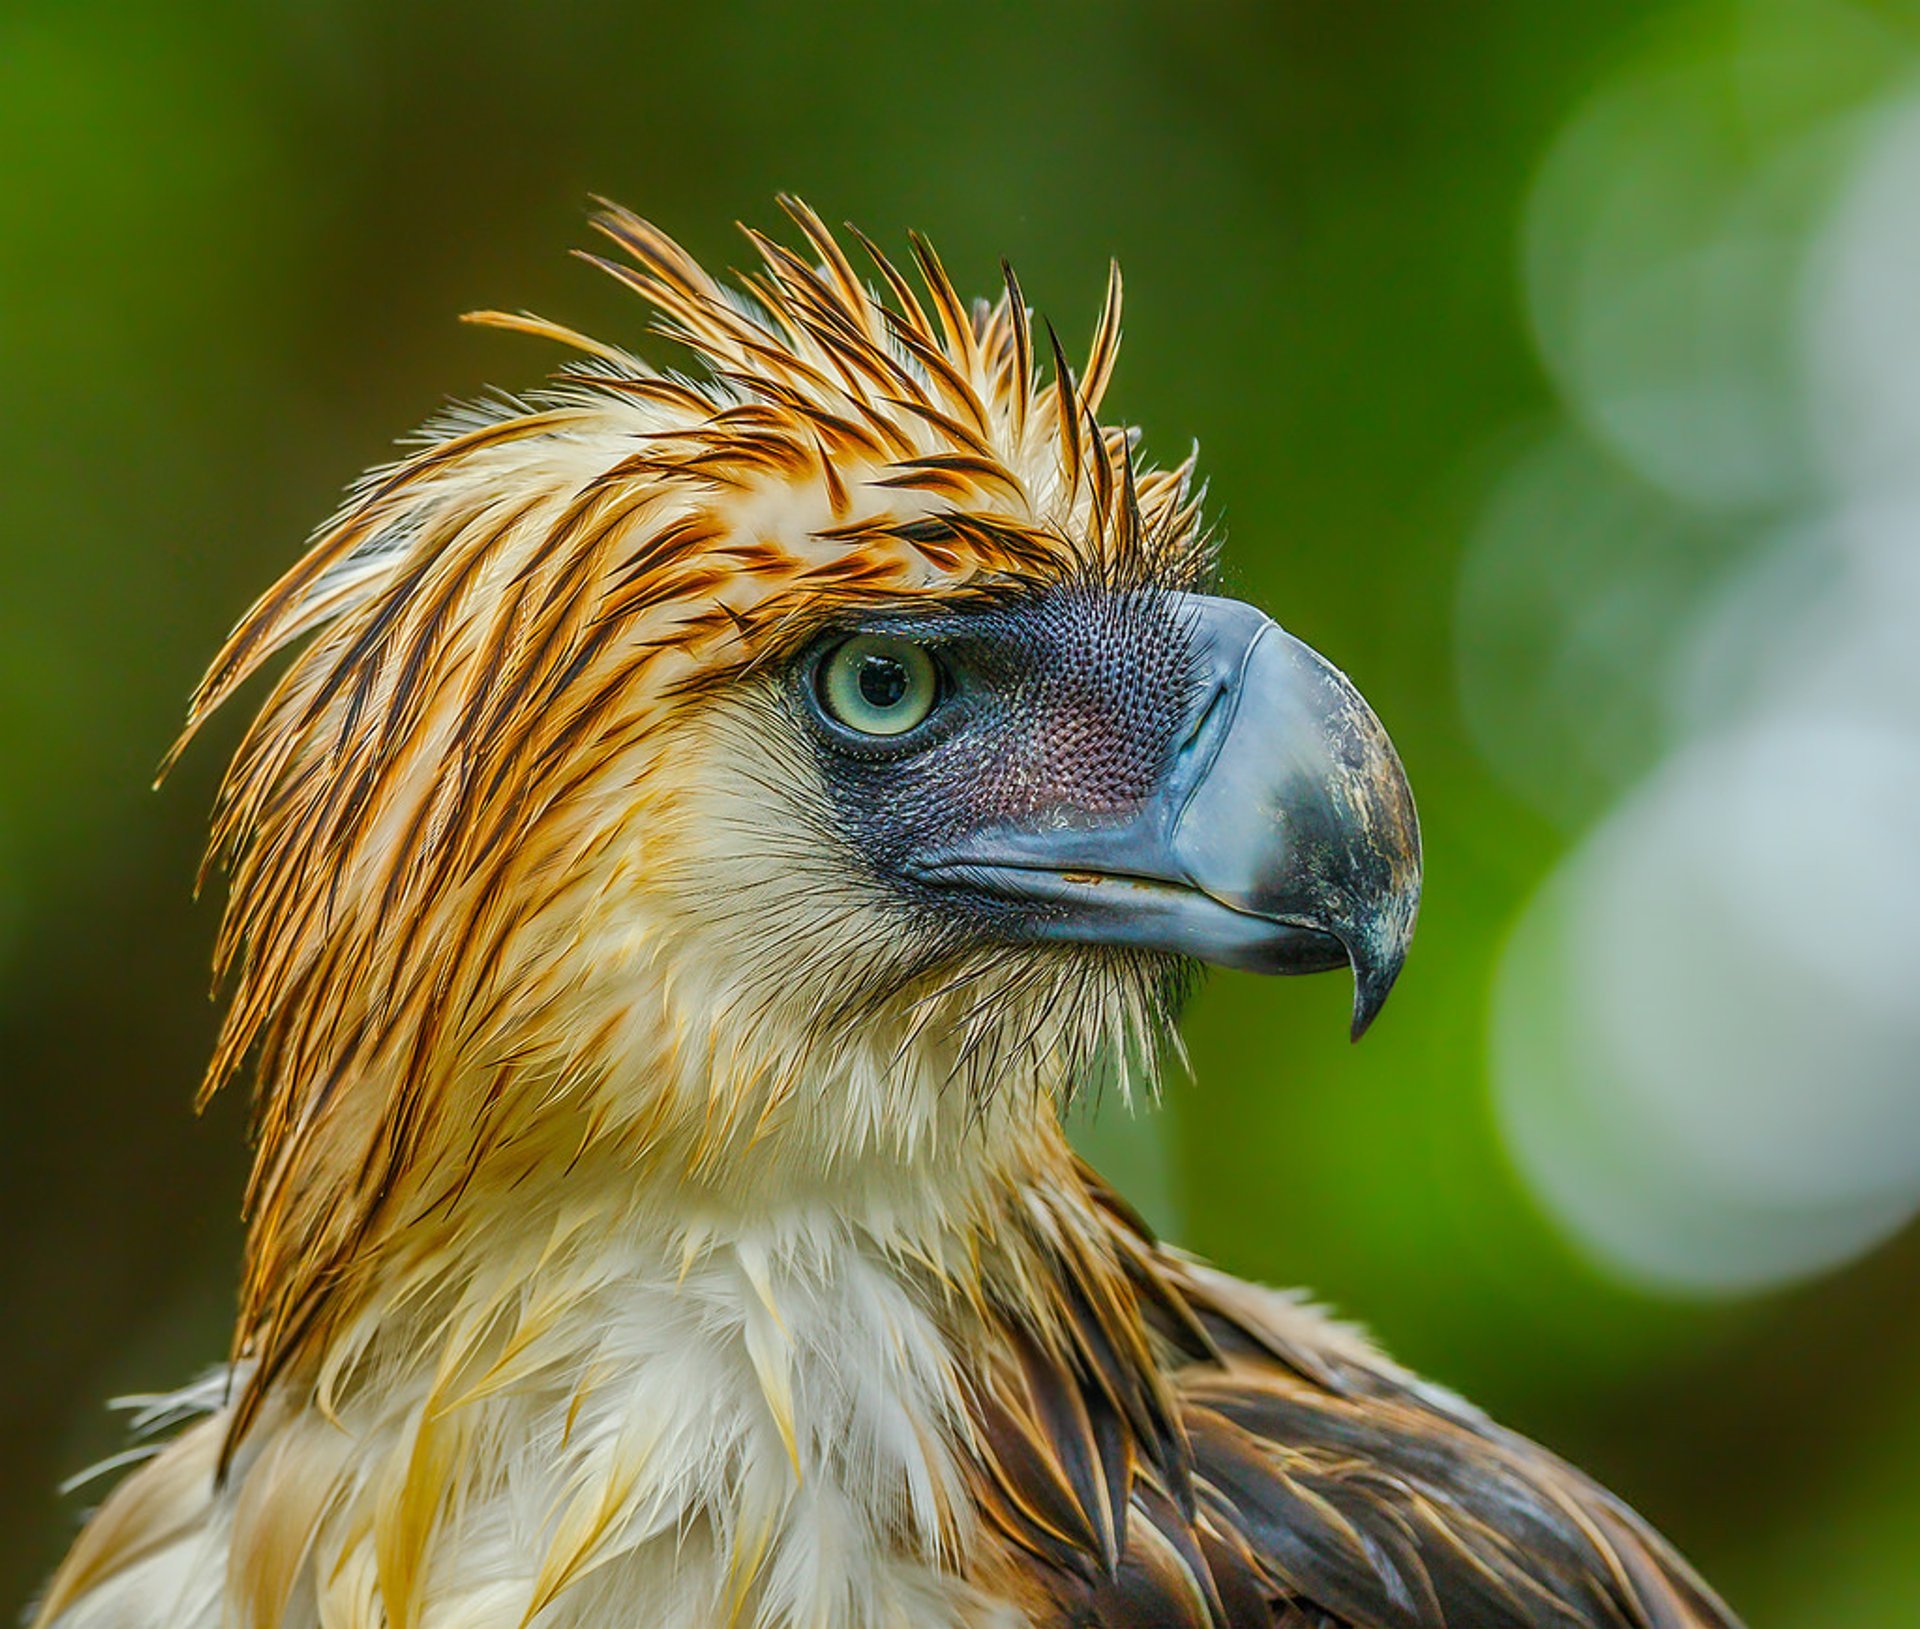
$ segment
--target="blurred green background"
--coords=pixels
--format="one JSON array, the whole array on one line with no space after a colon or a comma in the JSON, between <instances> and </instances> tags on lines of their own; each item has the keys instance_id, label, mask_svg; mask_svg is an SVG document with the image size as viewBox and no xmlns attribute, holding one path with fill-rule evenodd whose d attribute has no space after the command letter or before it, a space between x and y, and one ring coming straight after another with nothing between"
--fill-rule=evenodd
<instances>
[{"instance_id":1,"label":"blurred green background","mask_svg":"<svg viewBox=\"0 0 1920 1629\"><path fill-rule=\"evenodd\" d=\"M590 194L615 196L723 263L746 258L731 221L773 224L781 188L894 244L928 231L962 287L989 293L1008 253L1036 305L1083 344L1111 254L1128 272L1128 340L1112 402L1167 460L1199 441L1236 588L1349 669L1393 728L1423 805L1430 879L1417 951L1382 1023L1349 1050L1339 983L1216 978L1189 1023L1196 1072L1146 1121L1104 1110L1081 1134L1155 1217L1235 1271L1311 1287L1416 1364L1590 1467L1666 1528L1760 1629L1920 1624L1920 1095L1916 583L1909 471L1920 463L1920 145L1920 15L1896 4L1315 0L1260 4L218 4L8 0L0 13L0 1483L0 1604L25 1599L74 1524L54 1484L118 1443L103 1397L179 1383L223 1352L238 1243L245 1105L186 1110L214 1026L204 976L217 905L188 895L229 717L156 798L146 788L204 658L357 472L449 397L536 382L556 358L452 320L466 308L527 306L618 338L637 334L639 308L576 261Z\"/></svg>"}]
</instances>

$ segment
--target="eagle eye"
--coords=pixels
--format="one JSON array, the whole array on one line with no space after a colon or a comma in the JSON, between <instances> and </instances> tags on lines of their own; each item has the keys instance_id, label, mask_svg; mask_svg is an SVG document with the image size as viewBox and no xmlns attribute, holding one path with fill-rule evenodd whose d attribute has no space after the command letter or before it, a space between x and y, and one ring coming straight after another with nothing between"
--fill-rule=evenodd
<instances>
[{"instance_id":1,"label":"eagle eye","mask_svg":"<svg viewBox=\"0 0 1920 1629\"><path fill-rule=\"evenodd\" d=\"M940 672L932 655L923 647L893 635L866 633L855 635L827 651L817 670L817 693L822 708L833 721L861 735L884 738L902 735L924 722L940 697Z\"/></svg>"}]
</instances>

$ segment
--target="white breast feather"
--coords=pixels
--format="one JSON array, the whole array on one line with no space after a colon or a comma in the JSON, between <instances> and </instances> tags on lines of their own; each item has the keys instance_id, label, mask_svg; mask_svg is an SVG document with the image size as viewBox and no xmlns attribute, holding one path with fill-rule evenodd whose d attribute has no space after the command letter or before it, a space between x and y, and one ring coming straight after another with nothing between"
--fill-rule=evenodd
<instances>
[{"instance_id":1,"label":"white breast feather","mask_svg":"<svg viewBox=\"0 0 1920 1629\"><path fill-rule=\"evenodd\" d=\"M961 1384L941 1333L888 1260L823 1210L778 1229L694 1242L688 1266L643 1242L602 1261L603 1283L568 1309L562 1344L591 1357L576 1371L563 1368L454 1405L469 1462L449 1479L461 1491L429 1545L414 1629L607 1629L611 1625L687 1626L1003 1626L1017 1622L947 1572L967 1534L968 1508L955 1451L966 1435ZM245 1587L229 1588L229 1545L279 1433L322 1433L305 1469L336 1477L278 1629L371 1629L387 1625L373 1518L434 1434L420 1429L431 1376L410 1387L371 1388L330 1426L270 1413L220 1490L211 1477L220 1416L204 1422L168 1450L200 1501L170 1541L73 1605L56 1629L232 1629Z\"/></svg>"}]
</instances>

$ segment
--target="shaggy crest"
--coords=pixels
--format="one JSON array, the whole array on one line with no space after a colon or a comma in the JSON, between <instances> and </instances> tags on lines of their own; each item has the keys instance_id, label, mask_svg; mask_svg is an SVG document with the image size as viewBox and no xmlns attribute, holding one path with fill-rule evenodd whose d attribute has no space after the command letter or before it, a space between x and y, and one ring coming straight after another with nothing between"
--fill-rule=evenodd
<instances>
[{"instance_id":1,"label":"shaggy crest","mask_svg":"<svg viewBox=\"0 0 1920 1629\"><path fill-rule=\"evenodd\" d=\"M1116 266L1086 362L1076 376L1049 328L1052 380L1038 378L1029 313L1010 267L998 302L964 305L930 245L913 240L924 296L862 236L886 296L866 284L815 214L783 199L816 263L749 229L762 267L729 289L649 223L609 206L594 223L626 259L589 258L653 306L656 332L693 350L708 378L662 373L626 351L526 314L478 313L470 320L564 342L585 356L534 396L464 408L429 429L413 454L365 479L303 557L244 617L195 695L184 741L276 652L312 634L265 702L223 785L209 860L230 870L231 892L215 963L231 999L202 1098L254 1059L259 1153L247 1200L252 1227L237 1351L255 1360L254 1400L295 1349L444 1123L472 1114L467 1174L482 1158L511 1074L527 1066L529 1015L564 999L526 941L581 877L607 832L594 807L610 776L692 697L804 646L824 621L853 607L958 601L1078 581L1110 587L1190 585L1210 567L1189 487L1191 460L1170 471L1136 471L1129 431L1096 421L1120 343L1121 283ZM495 1078L463 1092L450 1077L479 1067Z\"/></svg>"}]
</instances>

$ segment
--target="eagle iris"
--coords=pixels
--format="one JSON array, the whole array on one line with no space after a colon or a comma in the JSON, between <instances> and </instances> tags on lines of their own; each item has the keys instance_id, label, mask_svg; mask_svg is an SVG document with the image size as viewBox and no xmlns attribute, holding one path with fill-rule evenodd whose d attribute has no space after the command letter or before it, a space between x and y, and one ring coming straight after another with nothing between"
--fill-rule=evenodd
<instances>
[{"instance_id":1,"label":"eagle iris","mask_svg":"<svg viewBox=\"0 0 1920 1629\"><path fill-rule=\"evenodd\" d=\"M821 704L836 721L860 734L885 737L903 734L927 719L939 695L939 675L932 656L921 646L888 634L859 634L831 650L818 672Z\"/></svg>"}]
</instances>

